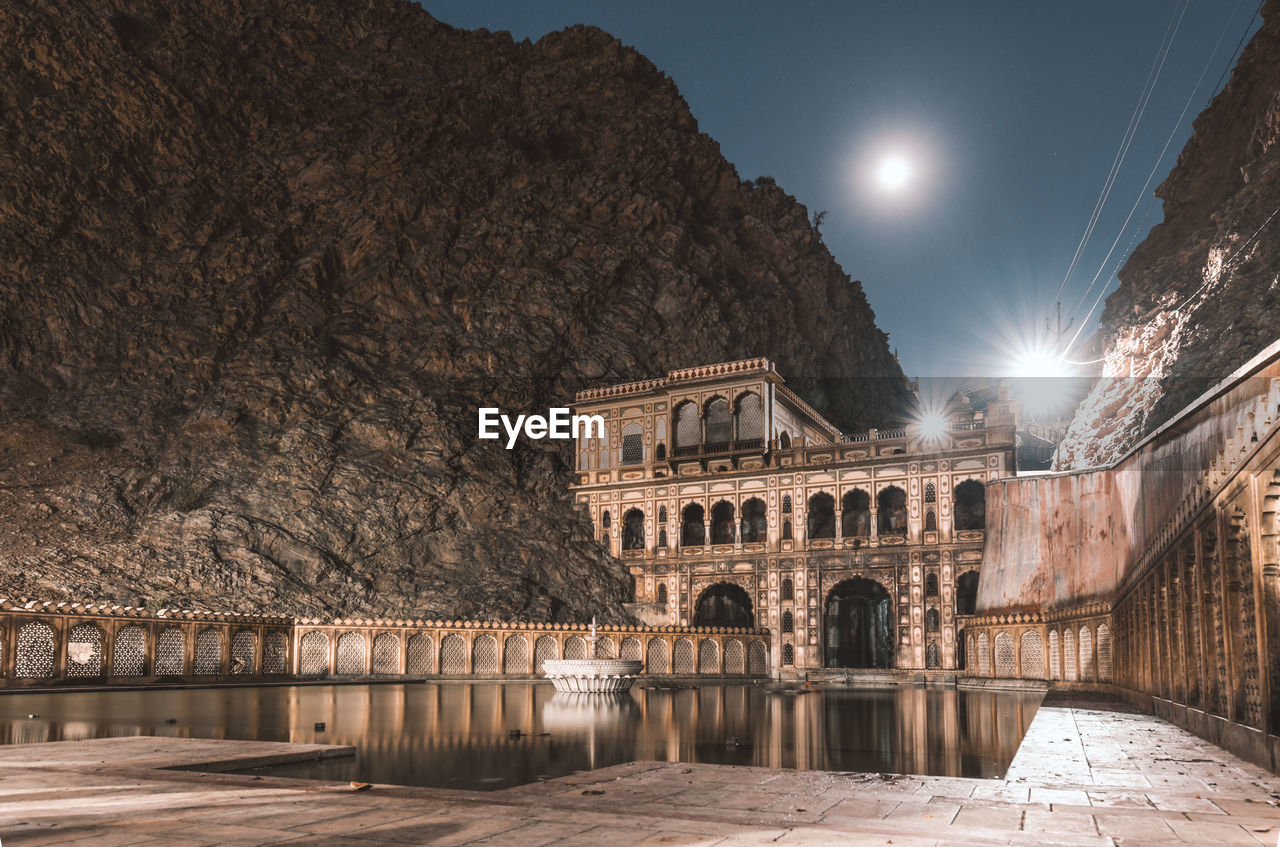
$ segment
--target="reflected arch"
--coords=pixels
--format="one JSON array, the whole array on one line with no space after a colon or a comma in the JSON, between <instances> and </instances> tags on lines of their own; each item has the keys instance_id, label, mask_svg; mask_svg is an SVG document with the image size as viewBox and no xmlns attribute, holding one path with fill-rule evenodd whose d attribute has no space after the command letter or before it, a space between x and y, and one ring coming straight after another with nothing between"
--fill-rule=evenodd
<instances>
[{"instance_id":1,"label":"reflected arch","mask_svg":"<svg viewBox=\"0 0 1280 847\"><path fill-rule=\"evenodd\" d=\"M879 583L859 576L835 585L827 596L825 606L825 666L837 668L870 668L885 669L893 667L893 626L890 595Z\"/></svg>"}]
</instances>

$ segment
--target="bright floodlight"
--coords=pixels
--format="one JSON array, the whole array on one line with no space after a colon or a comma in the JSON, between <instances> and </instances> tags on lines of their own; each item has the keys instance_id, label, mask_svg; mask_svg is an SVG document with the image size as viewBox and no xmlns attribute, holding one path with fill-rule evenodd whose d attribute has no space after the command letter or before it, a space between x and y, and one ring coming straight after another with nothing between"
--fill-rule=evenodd
<instances>
[{"instance_id":1,"label":"bright floodlight","mask_svg":"<svg viewBox=\"0 0 1280 847\"><path fill-rule=\"evenodd\" d=\"M1057 346L1042 340L1014 350L1010 358L1008 374L1014 379L1013 390L1024 411L1036 415L1058 411L1069 394L1070 379L1075 376L1073 365L1066 360Z\"/></svg>"},{"instance_id":2,"label":"bright floodlight","mask_svg":"<svg viewBox=\"0 0 1280 847\"><path fill-rule=\"evenodd\" d=\"M876 177L879 184L883 189L890 191L896 191L905 186L912 176L912 168L910 162L900 155L889 155L881 160L876 171Z\"/></svg>"},{"instance_id":3,"label":"bright floodlight","mask_svg":"<svg viewBox=\"0 0 1280 847\"><path fill-rule=\"evenodd\" d=\"M936 441L941 439L946 435L948 428L947 418L942 412L934 410L924 412L917 422L923 439L927 441Z\"/></svg>"}]
</instances>

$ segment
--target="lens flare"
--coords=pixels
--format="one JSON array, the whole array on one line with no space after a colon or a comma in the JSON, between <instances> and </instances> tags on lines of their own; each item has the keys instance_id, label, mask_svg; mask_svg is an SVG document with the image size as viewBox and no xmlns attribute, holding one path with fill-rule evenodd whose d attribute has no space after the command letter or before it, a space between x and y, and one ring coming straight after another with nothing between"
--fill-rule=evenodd
<instances>
[{"instance_id":1,"label":"lens flare","mask_svg":"<svg viewBox=\"0 0 1280 847\"><path fill-rule=\"evenodd\" d=\"M890 191L898 191L907 185L913 174L913 169L910 162L903 156L895 154L884 157L876 168L876 179L881 188Z\"/></svg>"}]
</instances>

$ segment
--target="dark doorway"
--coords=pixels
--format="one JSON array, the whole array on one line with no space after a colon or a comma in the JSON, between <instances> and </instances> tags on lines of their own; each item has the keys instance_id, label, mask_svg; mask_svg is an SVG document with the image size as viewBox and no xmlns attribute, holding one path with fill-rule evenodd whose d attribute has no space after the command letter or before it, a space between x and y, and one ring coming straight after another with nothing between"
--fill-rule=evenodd
<instances>
[{"instance_id":1,"label":"dark doorway","mask_svg":"<svg viewBox=\"0 0 1280 847\"><path fill-rule=\"evenodd\" d=\"M681 546L701 546L705 544L704 510L700 504L688 504L682 512Z\"/></svg>"},{"instance_id":2,"label":"dark doorway","mask_svg":"<svg viewBox=\"0 0 1280 847\"><path fill-rule=\"evenodd\" d=\"M711 535L713 544L732 544L735 540L735 512L733 504L726 501L719 501L711 509Z\"/></svg>"},{"instance_id":3,"label":"dark doorway","mask_svg":"<svg viewBox=\"0 0 1280 847\"><path fill-rule=\"evenodd\" d=\"M842 500L842 537L865 537L870 535L870 498L868 492L858 489L853 489L846 493Z\"/></svg>"},{"instance_id":4,"label":"dark doorway","mask_svg":"<svg viewBox=\"0 0 1280 847\"><path fill-rule=\"evenodd\" d=\"M808 530L807 537L811 539L835 538L835 523L834 498L829 494L820 492L809 499Z\"/></svg>"},{"instance_id":5,"label":"dark doorway","mask_svg":"<svg viewBox=\"0 0 1280 847\"><path fill-rule=\"evenodd\" d=\"M955 529L959 531L980 530L985 529L985 488L983 484L974 480L968 480L958 485L955 491Z\"/></svg>"},{"instance_id":6,"label":"dark doorway","mask_svg":"<svg viewBox=\"0 0 1280 847\"><path fill-rule=\"evenodd\" d=\"M978 584L978 573L971 570L961 574L957 580L956 595L956 613L960 615L971 615L975 613Z\"/></svg>"},{"instance_id":7,"label":"dark doorway","mask_svg":"<svg viewBox=\"0 0 1280 847\"><path fill-rule=\"evenodd\" d=\"M743 503L741 522L741 539L743 543L762 542L767 541L767 514L764 502L757 498L752 498Z\"/></svg>"},{"instance_id":8,"label":"dark doorway","mask_svg":"<svg viewBox=\"0 0 1280 847\"><path fill-rule=\"evenodd\" d=\"M829 667L852 668L893 668L893 632L889 595L879 583L859 577L839 583L828 595L825 608L826 646L825 666Z\"/></svg>"},{"instance_id":9,"label":"dark doorway","mask_svg":"<svg viewBox=\"0 0 1280 847\"><path fill-rule=\"evenodd\" d=\"M753 623L750 599L746 591L739 586L727 583L717 583L706 589L698 598L693 625L697 627L711 626L721 627L751 628Z\"/></svg>"},{"instance_id":10,"label":"dark doorway","mask_svg":"<svg viewBox=\"0 0 1280 847\"><path fill-rule=\"evenodd\" d=\"M907 524L906 494L903 490L895 486L889 486L881 491L878 497L878 531L880 535L889 536L901 536L906 534Z\"/></svg>"}]
</instances>

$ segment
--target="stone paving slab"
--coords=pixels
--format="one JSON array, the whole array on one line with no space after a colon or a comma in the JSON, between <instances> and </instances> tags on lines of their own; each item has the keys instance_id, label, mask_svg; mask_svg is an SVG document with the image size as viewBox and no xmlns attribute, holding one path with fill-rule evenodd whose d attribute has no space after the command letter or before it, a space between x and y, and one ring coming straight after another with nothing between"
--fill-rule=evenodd
<instances>
[{"instance_id":1,"label":"stone paving slab","mask_svg":"<svg viewBox=\"0 0 1280 847\"><path fill-rule=\"evenodd\" d=\"M1280 779L1159 719L1084 700L1056 697L1040 707L1005 779L837 773L658 762L635 762L492 793L386 786L356 793L349 784L175 769L200 765L212 771L351 752L349 747L143 737L0 747L0 839L6 847L91 844L106 847L217 847L273 844L312 847L394 847L398 845L637 845L906 845L1139 845L1153 844L1275 845L1280 831Z\"/></svg>"}]
</instances>

